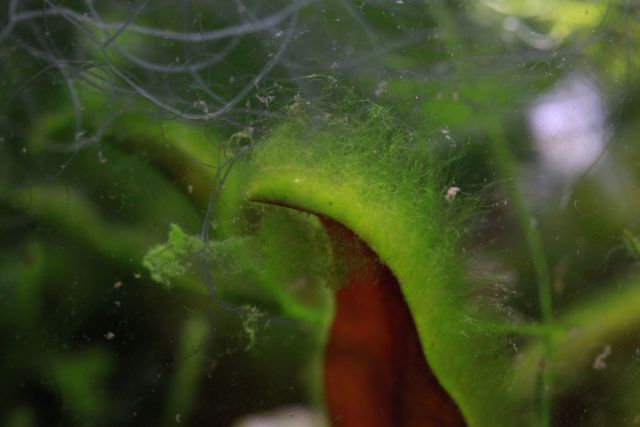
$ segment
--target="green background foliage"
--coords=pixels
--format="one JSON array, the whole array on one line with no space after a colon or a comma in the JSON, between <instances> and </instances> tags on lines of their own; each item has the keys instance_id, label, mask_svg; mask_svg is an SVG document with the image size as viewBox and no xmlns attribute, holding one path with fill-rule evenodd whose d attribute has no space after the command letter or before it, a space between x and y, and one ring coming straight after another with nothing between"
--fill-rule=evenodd
<instances>
[{"instance_id":1,"label":"green background foliage","mask_svg":"<svg viewBox=\"0 0 640 427\"><path fill-rule=\"evenodd\" d=\"M22 0L0 6L0 342L0 423L8 427L104 425L230 425L244 415L296 403L322 410L320 373L323 342L332 313L332 285L342 269L331 258L328 239L314 216L248 199L273 199L342 220L364 239L399 277L435 372L461 407L470 425L537 425L570 426L633 425L640 417L640 313L637 242L640 235L639 53L640 9L634 1L497 0L377 2L315 1L144 2L134 5L106 2ZM605 113L606 152L577 176L538 168L543 154L528 121L532 107L576 76L595 82ZM443 197L452 185L461 189L452 202Z\"/></svg>"}]
</instances>

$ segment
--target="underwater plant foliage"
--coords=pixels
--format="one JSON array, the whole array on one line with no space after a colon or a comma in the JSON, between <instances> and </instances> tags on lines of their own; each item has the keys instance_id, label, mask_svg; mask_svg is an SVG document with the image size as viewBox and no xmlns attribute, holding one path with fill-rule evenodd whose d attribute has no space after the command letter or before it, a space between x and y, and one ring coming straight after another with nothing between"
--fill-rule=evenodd
<instances>
[{"instance_id":1,"label":"underwater plant foliage","mask_svg":"<svg viewBox=\"0 0 640 427\"><path fill-rule=\"evenodd\" d=\"M355 426L354 416L367 417L371 425L568 426L634 425L640 422L639 174L638 116L638 7L630 1L497 1L429 2L327 1L141 2L135 5L113 2L12 0L0 6L0 341L0 424L10 426L143 425L244 426L270 418L314 425Z\"/></svg>"}]
</instances>

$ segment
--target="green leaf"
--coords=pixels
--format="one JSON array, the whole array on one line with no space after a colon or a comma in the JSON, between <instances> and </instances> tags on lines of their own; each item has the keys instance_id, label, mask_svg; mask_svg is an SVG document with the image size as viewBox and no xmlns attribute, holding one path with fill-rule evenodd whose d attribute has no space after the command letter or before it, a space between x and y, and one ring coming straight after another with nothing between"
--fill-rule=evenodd
<instances>
[{"instance_id":1,"label":"green leaf","mask_svg":"<svg viewBox=\"0 0 640 427\"><path fill-rule=\"evenodd\" d=\"M326 217L347 227L371 248L382 263L389 267L397 279L413 317L428 363L442 385L454 400L470 426L507 426L529 424L537 415L532 396L521 397L511 391L511 368L516 358L506 336L490 324L501 319L476 311L473 299L464 287L455 248L457 237L462 226L457 204L446 203L444 196L446 188L439 184L442 173L433 161L427 141L395 130L392 118L384 109L364 103L347 113L340 112L320 124L297 119L280 127L254 151L251 163L253 174L247 185L248 199L292 208Z\"/></svg>"}]
</instances>

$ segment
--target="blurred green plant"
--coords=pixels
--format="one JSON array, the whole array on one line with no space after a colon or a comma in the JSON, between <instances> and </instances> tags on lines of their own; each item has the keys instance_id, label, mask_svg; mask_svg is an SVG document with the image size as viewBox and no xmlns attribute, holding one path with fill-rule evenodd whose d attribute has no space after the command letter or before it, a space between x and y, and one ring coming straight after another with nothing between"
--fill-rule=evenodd
<instances>
[{"instance_id":1,"label":"blurred green plant","mask_svg":"<svg viewBox=\"0 0 640 427\"><path fill-rule=\"evenodd\" d=\"M137 9L115 3L55 2L9 1L0 14L0 76L0 341L2 345L0 423L9 426L54 425L168 425L174 423L225 425L243 414L293 402L322 405L320 369L325 333L332 316L331 289L341 271L330 258L330 241L315 218L246 201L247 182L272 166L273 181L263 181L284 193L294 192L285 181L296 167L309 175L325 164L324 177L343 177L324 189L311 182L299 199L338 194L338 184L358 189L331 209L342 216L362 194L372 195L368 203L383 204L376 196L412 186L399 159L411 154L439 167L439 186L427 181L442 211L416 209L413 201L392 208L441 219L473 197L475 204L447 238L459 243L452 263L433 266L466 275L458 279L471 294L462 310L478 310L480 339L499 343L503 362L479 368L480 383L495 369L505 388L489 388L486 408L464 410L470 424L482 425L495 407L517 412L508 402L523 402L532 425L627 425L637 421L639 393L637 332L638 256L638 230L638 104L637 6L626 1L475 1L461 3L353 2L237 2L238 9L204 2L143 4ZM531 203L526 172L538 156L526 123L527 110L538 96L578 71L596 81L607 103L610 132L606 154L622 178L612 181L587 171L572 183L565 206L554 201ZM366 130L339 88L352 85L356 98L391 108L373 109ZM441 381L462 403L482 396L487 384L475 384L474 395L453 375L440 372ZM380 161L382 137L390 132L404 135L388 147L386 167L367 169ZM249 156L236 161L223 184L217 171L245 147ZM317 152L306 147L322 124L335 127L325 133ZM204 283L214 284L218 297L236 310L224 310L212 300ZM212 283L197 270L202 255L211 266ZM428 331L436 337L457 330L455 322ZM402 230L379 241L419 239ZM453 203L442 201L448 186L461 189ZM203 241L201 223L210 213L213 221ZM151 280L176 285L168 292L158 289ZM429 154L414 151L417 140L429 146ZM363 141L358 155L352 155L350 141ZM359 237L370 243L383 227ZM476 354L471 351L450 362L461 363ZM295 127L309 119L308 133Z\"/></svg>"}]
</instances>

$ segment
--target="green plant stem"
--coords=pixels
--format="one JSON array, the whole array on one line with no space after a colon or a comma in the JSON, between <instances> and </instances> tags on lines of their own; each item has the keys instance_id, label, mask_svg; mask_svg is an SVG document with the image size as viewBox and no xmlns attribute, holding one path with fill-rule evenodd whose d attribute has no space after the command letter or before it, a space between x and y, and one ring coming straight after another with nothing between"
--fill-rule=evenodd
<instances>
[{"instance_id":1,"label":"green plant stem","mask_svg":"<svg viewBox=\"0 0 640 427\"><path fill-rule=\"evenodd\" d=\"M515 161L510 150L500 121L496 118L492 122L489 128L491 145L495 161L500 174L505 181L505 184L515 212L516 218L524 236L529 253L535 270L538 296L543 327L547 332L544 337L545 353L545 361L551 360L553 349L551 337L553 322L552 295L549 271L540 237L526 201L515 174ZM552 371L546 362L543 367L542 378L541 411L541 426L546 427L550 426L551 414L551 401L553 378Z\"/></svg>"},{"instance_id":2,"label":"green plant stem","mask_svg":"<svg viewBox=\"0 0 640 427\"><path fill-rule=\"evenodd\" d=\"M177 349L175 374L172 379L165 408L164 425L171 426L183 423L188 426L192 408L202 376L202 372L206 358L206 349L208 342L207 338L210 333L209 321L203 315L195 314L184 322L181 337L181 343Z\"/></svg>"},{"instance_id":3,"label":"green plant stem","mask_svg":"<svg viewBox=\"0 0 640 427\"><path fill-rule=\"evenodd\" d=\"M556 381L555 393L563 393L580 383L584 383L589 377L588 372L593 370L594 357L607 345L616 347L630 336L630 332L640 329L640 281L636 280L624 283L610 283L605 286L609 291L593 296L555 319L552 338L554 353L551 365ZM529 394L533 373L539 370L540 362L544 359L545 341L535 341L522 352L522 356L514 374L514 388L518 393Z\"/></svg>"},{"instance_id":4,"label":"green plant stem","mask_svg":"<svg viewBox=\"0 0 640 427\"><path fill-rule=\"evenodd\" d=\"M625 240L629 247L632 251L636 258L640 259L640 240L635 236L627 229L623 230Z\"/></svg>"}]
</instances>

